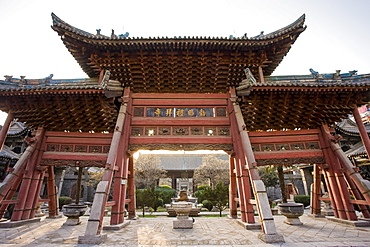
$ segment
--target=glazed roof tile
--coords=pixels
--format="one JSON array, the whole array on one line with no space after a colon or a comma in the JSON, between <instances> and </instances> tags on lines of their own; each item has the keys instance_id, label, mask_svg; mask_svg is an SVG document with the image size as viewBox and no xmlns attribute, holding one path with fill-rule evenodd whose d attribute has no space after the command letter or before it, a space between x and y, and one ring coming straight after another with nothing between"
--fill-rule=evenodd
<instances>
[{"instance_id":1,"label":"glazed roof tile","mask_svg":"<svg viewBox=\"0 0 370 247\"><path fill-rule=\"evenodd\" d=\"M345 88L352 87L365 87L370 86L370 74L366 74L360 75L348 73L340 74L339 76L334 73L332 74L322 74L317 76L313 75L302 75L280 76L271 76L265 77L265 82L263 83L257 81L247 80L243 80L237 90L241 90L252 87L291 87L298 87L321 88L326 88L341 87Z\"/></svg>"},{"instance_id":2,"label":"glazed roof tile","mask_svg":"<svg viewBox=\"0 0 370 247\"><path fill-rule=\"evenodd\" d=\"M8 146L4 145L1 151L0 152L0 156L1 158L12 159L19 159L21 155L21 154L14 153Z\"/></svg>"},{"instance_id":3,"label":"glazed roof tile","mask_svg":"<svg viewBox=\"0 0 370 247\"><path fill-rule=\"evenodd\" d=\"M133 84L142 83L130 74L140 74L141 70L137 66L151 66L156 63L169 66L171 71L175 69L170 61L176 58L188 61L197 65L194 69L206 69L205 65L199 67L199 63L209 66L221 66L232 63L238 68L249 66L255 73L258 66L263 66L265 75L270 75L280 63L301 33L307 28L304 26L305 14L291 24L274 32L264 35L259 35L255 37L191 37L187 36L146 38L140 37L125 37L114 35L108 36L86 32L65 22L52 13L53 24L52 29L58 33L66 47L89 77L98 77L102 71L110 70L114 79L123 82L127 79L133 80ZM241 81L238 72L227 76L233 80ZM229 83L221 78L216 79L222 83ZM222 57L215 56L218 52L222 53ZM137 59L144 59L143 62L138 63ZM129 85L130 87L135 89L135 85ZM150 77L144 80L149 81ZM182 63L174 63L178 65Z\"/></svg>"},{"instance_id":4,"label":"glazed roof tile","mask_svg":"<svg viewBox=\"0 0 370 247\"><path fill-rule=\"evenodd\" d=\"M37 91L60 90L85 90L94 89L101 90L104 88L98 84L98 80L96 79L85 78L81 79L65 79L49 80L45 81L45 79L37 79L23 80L16 78L12 78L9 80L0 80L0 92L12 92L33 91Z\"/></svg>"},{"instance_id":5,"label":"glazed roof tile","mask_svg":"<svg viewBox=\"0 0 370 247\"><path fill-rule=\"evenodd\" d=\"M78 35L86 37L90 39L105 40L182 40L180 39L187 40L254 40L263 41L276 38L292 31L296 29L303 28L305 20L305 14L298 18L296 21L285 27L275 31L268 34L260 35L253 37L244 37L246 36L238 37L202 37L186 36L164 37L151 37L147 38L139 37L125 37L117 35L109 36L104 35L100 34L93 34L80 29L73 26L67 23L61 19L53 13L52 14L53 26L59 27L69 31Z\"/></svg>"}]
</instances>

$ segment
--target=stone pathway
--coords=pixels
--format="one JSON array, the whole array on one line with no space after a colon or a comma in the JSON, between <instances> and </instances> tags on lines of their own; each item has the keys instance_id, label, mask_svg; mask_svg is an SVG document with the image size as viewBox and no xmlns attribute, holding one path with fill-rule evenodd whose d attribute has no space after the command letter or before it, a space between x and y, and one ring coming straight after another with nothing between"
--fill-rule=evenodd
<instances>
[{"instance_id":1,"label":"stone pathway","mask_svg":"<svg viewBox=\"0 0 370 247\"><path fill-rule=\"evenodd\" d=\"M108 234L108 240L100 246L297 246L301 247L312 246L370 246L370 227L355 227L333 222L326 219L314 219L305 215L300 218L304 224L300 226L293 226L283 223L284 216L274 216L278 233L284 235L285 243L271 244L267 244L261 241L258 237L260 230L246 230L235 220L225 218L211 217L203 217L195 218L194 229L173 229L172 224L173 218L166 217L148 218L140 218L121 230L111 231L104 231L103 234ZM93 245L77 245L78 236L83 235L87 224L87 217L82 217L82 224L78 226L62 226L67 218L51 219L46 219L38 223L34 223L14 228L0 228L0 246L33 246L37 247L56 246L95 246ZM105 218L105 224L108 224L110 218Z\"/></svg>"}]
</instances>

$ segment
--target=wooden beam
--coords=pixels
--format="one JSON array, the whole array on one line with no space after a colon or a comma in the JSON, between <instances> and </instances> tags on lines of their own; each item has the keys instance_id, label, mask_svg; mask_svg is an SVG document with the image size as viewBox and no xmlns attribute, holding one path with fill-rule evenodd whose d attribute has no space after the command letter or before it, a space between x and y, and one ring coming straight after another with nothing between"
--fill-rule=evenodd
<instances>
[{"instance_id":1,"label":"wooden beam","mask_svg":"<svg viewBox=\"0 0 370 247\"><path fill-rule=\"evenodd\" d=\"M227 103L226 99L214 99L200 98L195 101L194 99L188 99L168 98L168 95L166 98L162 99L134 99L133 101L133 105L136 106L225 106Z\"/></svg>"},{"instance_id":2,"label":"wooden beam","mask_svg":"<svg viewBox=\"0 0 370 247\"><path fill-rule=\"evenodd\" d=\"M189 143L200 144L205 143L210 144L215 143L219 144L220 143L232 143L231 137L203 137L175 136L167 137L169 136L164 136L162 137L130 137L130 144L140 144L151 143L155 144L160 143L167 143L184 144Z\"/></svg>"},{"instance_id":3,"label":"wooden beam","mask_svg":"<svg viewBox=\"0 0 370 247\"><path fill-rule=\"evenodd\" d=\"M101 145L110 145L111 141L111 138L93 138L95 137L87 138L80 138L60 137L47 137L46 142L48 144L69 144L88 145L94 145L92 146Z\"/></svg>"},{"instance_id":4,"label":"wooden beam","mask_svg":"<svg viewBox=\"0 0 370 247\"><path fill-rule=\"evenodd\" d=\"M256 137L251 137L250 140L252 144L256 144L275 143L285 143L283 144L290 143L310 142L313 141L319 141L319 139L318 135L293 135L289 136L284 136Z\"/></svg>"},{"instance_id":5,"label":"wooden beam","mask_svg":"<svg viewBox=\"0 0 370 247\"><path fill-rule=\"evenodd\" d=\"M141 118L134 117L132 120L132 126L184 126L227 126L231 123L227 117L222 118L200 117L194 118L176 117L162 117L154 118L156 117L149 118L145 118L139 117Z\"/></svg>"},{"instance_id":6,"label":"wooden beam","mask_svg":"<svg viewBox=\"0 0 370 247\"><path fill-rule=\"evenodd\" d=\"M108 154L104 153L80 153L60 152L44 152L42 159L52 159L69 160L73 160L92 161L106 161L108 156Z\"/></svg>"},{"instance_id":7,"label":"wooden beam","mask_svg":"<svg viewBox=\"0 0 370 247\"><path fill-rule=\"evenodd\" d=\"M296 157L304 158L319 157L323 157L323 154L321 150L301 150L299 151L284 151L268 152L270 151L262 152L254 152L254 154L257 160L260 159L281 159L298 158Z\"/></svg>"}]
</instances>

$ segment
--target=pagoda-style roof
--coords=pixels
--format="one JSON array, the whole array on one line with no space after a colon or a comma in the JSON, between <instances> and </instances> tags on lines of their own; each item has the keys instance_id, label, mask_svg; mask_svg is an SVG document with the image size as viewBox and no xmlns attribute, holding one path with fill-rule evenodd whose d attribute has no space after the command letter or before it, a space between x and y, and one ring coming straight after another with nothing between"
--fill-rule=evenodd
<instances>
[{"instance_id":1,"label":"pagoda-style roof","mask_svg":"<svg viewBox=\"0 0 370 247\"><path fill-rule=\"evenodd\" d=\"M284 76L278 76L266 77L264 83L257 82L253 77L249 76L249 78L243 81L237 89L237 94L242 97L242 101L241 105L246 124L246 128L252 131L261 130L306 129L316 128L322 124L327 124L331 125L337 122L351 114L354 106L354 104L361 105L368 103L370 99L370 74L361 75L357 75L356 71L341 74L340 71L332 74L320 74L312 70L312 75Z\"/></svg>"},{"instance_id":2,"label":"pagoda-style roof","mask_svg":"<svg viewBox=\"0 0 370 247\"><path fill-rule=\"evenodd\" d=\"M26 122L27 126L33 127L44 126L46 129L56 131L80 131L87 132L92 131L96 132L113 131L117 115L117 108L115 105L115 99L107 96L116 94L121 97L123 88L110 86L116 82L110 80L103 85L96 79L76 79L54 80L52 75L46 78L40 79L13 78L7 75L5 80L0 80L0 110L7 112L12 111L15 118L22 122Z\"/></svg>"},{"instance_id":3,"label":"pagoda-style roof","mask_svg":"<svg viewBox=\"0 0 370 247\"><path fill-rule=\"evenodd\" d=\"M335 124L335 129L340 133L341 133L352 136L360 136L359 130L356 123L353 120L349 119L343 119L343 120ZM369 123L365 123L364 125L367 132L368 133L370 133L370 125Z\"/></svg>"},{"instance_id":4,"label":"pagoda-style roof","mask_svg":"<svg viewBox=\"0 0 370 247\"><path fill-rule=\"evenodd\" d=\"M270 75L280 63L298 37L305 29L304 23L305 19L305 14L290 25L269 34L261 34L255 37L230 37L226 38L210 37L189 37L135 38L127 37L127 34L118 36L113 33L109 36L101 35L99 29L97 34L93 34L74 27L52 14L53 23L52 27L61 37L66 47L90 78L97 78L105 71L111 71L111 79L121 82L124 87L130 87L133 92L176 92L185 93L197 92L210 93L227 92L229 87L237 86L245 78L244 69L248 67L254 75L258 77L258 66L262 67L264 75Z\"/></svg>"}]
</instances>

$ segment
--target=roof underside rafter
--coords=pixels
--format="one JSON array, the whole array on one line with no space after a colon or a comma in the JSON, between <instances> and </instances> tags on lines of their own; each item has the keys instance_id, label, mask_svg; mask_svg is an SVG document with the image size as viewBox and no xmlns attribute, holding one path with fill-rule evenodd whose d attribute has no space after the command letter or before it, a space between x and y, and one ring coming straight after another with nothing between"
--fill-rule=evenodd
<instances>
[{"instance_id":1,"label":"roof underside rafter","mask_svg":"<svg viewBox=\"0 0 370 247\"><path fill-rule=\"evenodd\" d=\"M60 35L65 45L89 77L99 77L101 72L107 70L111 71L111 79L120 81L125 87L129 87L135 92L200 92L212 93L225 92L230 87L238 86L239 82L245 78L244 69L250 68L253 74L258 77L258 66L262 67L265 75L270 75L280 63L298 37L305 29L304 25L305 15L301 16L298 20L286 27L272 33L251 38L246 37L238 38L213 38L193 37L165 38L130 38L113 36L109 37L98 34L92 34L73 27L56 16L52 13L53 23L52 28Z\"/></svg>"}]
</instances>

